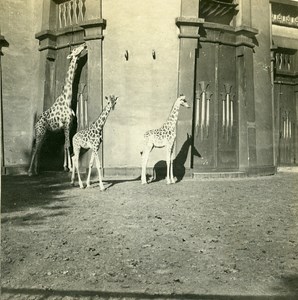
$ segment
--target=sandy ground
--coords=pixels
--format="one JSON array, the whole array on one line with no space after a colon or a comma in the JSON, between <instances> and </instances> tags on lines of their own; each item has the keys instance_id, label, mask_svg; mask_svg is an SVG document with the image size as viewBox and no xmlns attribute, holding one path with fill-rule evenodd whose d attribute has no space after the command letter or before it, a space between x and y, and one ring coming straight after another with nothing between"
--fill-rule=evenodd
<instances>
[{"instance_id":1,"label":"sandy ground","mask_svg":"<svg viewBox=\"0 0 298 300\"><path fill-rule=\"evenodd\" d=\"M48 172L32 178L25 176L2 176L2 299L182 299L298 299L298 173L285 173L267 177L234 179L191 180L185 179L173 185L166 185L164 180L142 186L139 181L131 179L108 179L104 181L106 191L100 192L97 181L93 183L91 188L82 190L69 184L70 174Z\"/></svg>"}]
</instances>

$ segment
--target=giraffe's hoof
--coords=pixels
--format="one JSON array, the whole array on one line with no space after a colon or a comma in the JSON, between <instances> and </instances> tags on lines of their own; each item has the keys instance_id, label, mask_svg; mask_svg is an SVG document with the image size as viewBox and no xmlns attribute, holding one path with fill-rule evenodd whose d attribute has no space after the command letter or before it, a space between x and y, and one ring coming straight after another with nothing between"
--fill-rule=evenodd
<instances>
[{"instance_id":1,"label":"giraffe's hoof","mask_svg":"<svg viewBox=\"0 0 298 300\"><path fill-rule=\"evenodd\" d=\"M30 171L29 173L28 171L28 176L30 177L38 175L38 174L39 173L35 172Z\"/></svg>"},{"instance_id":2,"label":"giraffe's hoof","mask_svg":"<svg viewBox=\"0 0 298 300\"><path fill-rule=\"evenodd\" d=\"M80 185L80 189L84 189L84 186L82 185Z\"/></svg>"},{"instance_id":3,"label":"giraffe's hoof","mask_svg":"<svg viewBox=\"0 0 298 300\"><path fill-rule=\"evenodd\" d=\"M143 185L147 184L147 181L142 181L141 184Z\"/></svg>"}]
</instances>

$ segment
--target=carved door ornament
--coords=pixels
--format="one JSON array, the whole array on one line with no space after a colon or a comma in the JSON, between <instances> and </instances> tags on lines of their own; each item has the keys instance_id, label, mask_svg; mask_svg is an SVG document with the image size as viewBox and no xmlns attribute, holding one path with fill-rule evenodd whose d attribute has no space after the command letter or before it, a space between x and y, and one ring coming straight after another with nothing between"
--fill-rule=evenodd
<instances>
[{"instance_id":1,"label":"carved door ornament","mask_svg":"<svg viewBox=\"0 0 298 300\"><path fill-rule=\"evenodd\" d=\"M201 135L201 139L202 141L204 137L209 137L210 116L210 106L211 96L213 95L209 90L208 92L209 83L205 82L206 81L202 81L198 83L200 88L201 89L196 92L197 97L196 98L196 120L195 124L197 133L197 136L200 130Z\"/></svg>"},{"instance_id":2,"label":"carved door ornament","mask_svg":"<svg viewBox=\"0 0 298 300\"><path fill-rule=\"evenodd\" d=\"M234 106L235 94L232 94L232 85L228 84L224 84L224 90L226 91L221 93L222 99L222 132L223 136L225 136L227 141L230 141L233 133L234 119Z\"/></svg>"},{"instance_id":3,"label":"carved door ornament","mask_svg":"<svg viewBox=\"0 0 298 300\"><path fill-rule=\"evenodd\" d=\"M290 117L290 112L288 111L284 111L282 118L282 122L281 137L286 140L287 140L291 139L292 135L292 123Z\"/></svg>"},{"instance_id":4,"label":"carved door ornament","mask_svg":"<svg viewBox=\"0 0 298 300\"><path fill-rule=\"evenodd\" d=\"M86 86L86 84L84 83L80 83L79 86L79 88L77 100L77 106L76 113L78 126L78 130L81 130L87 127L88 127L88 106L87 99L86 95L84 98L84 93Z\"/></svg>"}]
</instances>

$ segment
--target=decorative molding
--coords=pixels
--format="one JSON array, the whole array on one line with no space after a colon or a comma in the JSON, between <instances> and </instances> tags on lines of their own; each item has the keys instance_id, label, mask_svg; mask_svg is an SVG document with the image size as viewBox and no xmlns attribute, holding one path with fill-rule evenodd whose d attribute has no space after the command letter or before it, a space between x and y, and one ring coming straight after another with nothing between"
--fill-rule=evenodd
<instances>
[{"instance_id":1,"label":"decorative molding","mask_svg":"<svg viewBox=\"0 0 298 300\"><path fill-rule=\"evenodd\" d=\"M293 1L282 1L274 2L276 1L271 1L272 5L272 24L289 27L298 28L298 3Z\"/></svg>"},{"instance_id":2,"label":"decorative molding","mask_svg":"<svg viewBox=\"0 0 298 300\"><path fill-rule=\"evenodd\" d=\"M79 24L84 21L86 13L87 8L86 7L85 1L81 0L66 0L68 1L64 1L61 3L57 3L58 24L58 28L62 28Z\"/></svg>"},{"instance_id":3,"label":"decorative molding","mask_svg":"<svg viewBox=\"0 0 298 300\"><path fill-rule=\"evenodd\" d=\"M94 20L89 20L84 22L80 24L80 27L85 28L83 29L87 28L102 27L100 28L105 29L106 27L106 23L107 23L105 19L92 19Z\"/></svg>"},{"instance_id":4,"label":"decorative molding","mask_svg":"<svg viewBox=\"0 0 298 300\"><path fill-rule=\"evenodd\" d=\"M273 4L273 3L286 5L295 6L293 7L298 7L298 3L297 1L289 0L269 0L269 2Z\"/></svg>"},{"instance_id":5,"label":"decorative molding","mask_svg":"<svg viewBox=\"0 0 298 300\"><path fill-rule=\"evenodd\" d=\"M290 27L298 28L298 16L294 17L290 15L282 15L281 13L277 14L272 13L272 23L278 25Z\"/></svg>"},{"instance_id":6,"label":"decorative molding","mask_svg":"<svg viewBox=\"0 0 298 300\"><path fill-rule=\"evenodd\" d=\"M198 18L178 17L176 20L176 24L179 28L180 32L178 36L180 38L197 39L201 42L207 42L216 43L238 47L241 46L245 46L253 48L255 45L252 40L258 32L257 29L245 26L236 27L236 28L229 25L207 22L202 18ZM216 37L213 35L208 35L208 31L218 32L220 34ZM220 35L222 32L229 36ZM205 33L204 36L200 32Z\"/></svg>"},{"instance_id":7,"label":"decorative molding","mask_svg":"<svg viewBox=\"0 0 298 300\"><path fill-rule=\"evenodd\" d=\"M71 26L56 30L44 30L36 34L34 37L40 41L39 52L47 49L56 50L78 45L85 41L92 40L103 39L102 31L106 26L106 19L93 19L95 20L90 20L78 25ZM67 43L62 38L71 34L83 35L81 37L73 39ZM61 39L62 42L60 42L60 37Z\"/></svg>"},{"instance_id":8,"label":"decorative molding","mask_svg":"<svg viewBox=\"0 0 298 300\"><path fill-rule=\"evenodd\" d=\"M185 26L193 26L198 27L204 23L206 21L202 18L198 18L182 17L177 17L176 20L176 24L178 27Z\"/></svg>"}]
</instances>

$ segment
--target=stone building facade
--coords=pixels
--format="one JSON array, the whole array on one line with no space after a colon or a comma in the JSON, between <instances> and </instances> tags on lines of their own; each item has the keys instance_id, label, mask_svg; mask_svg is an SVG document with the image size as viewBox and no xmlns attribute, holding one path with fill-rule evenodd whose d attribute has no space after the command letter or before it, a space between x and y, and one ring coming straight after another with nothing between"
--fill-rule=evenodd
<instances>
[{"instance_id":1,"label":"stone building facade","mask_svg":"<svg viewBox=\"0 0 298 300\"><path fill-rule=\"evenodd\" d=\"M111 94L119 96L117 107L110 115L104 130L104 140L101 152L105 175L130 175L135 176L140 174L140 152L143 134L146 130L159 127L166 120L176 96L184 93L191 106L189 110L181 108L177 125L176 162L176 171L191 174L226 172L238 174L274 174L278 165L297 165L298 146L297 125L298 95L297 80L298 64L298 2L293 0L207 0L140 1L104 0L12 0L1 2L1 32L0 43L2 54L1 60L2 156L2 173L23 173L29 164L33 135L33 125L37 115L52 104L62 88L67 67L66 57L72 47L85 41L88 48L88 56L80 61L74 82L73 107L77 114L74 130L86 127L99 115L104 104L104 96ZM55 133L49 135L42 152L41 165L42 170L57 170L62 167L63 135ZM149 164L152 168L166 158L163 149L152 152ZM82 159L83 165L87 166L87 153Z\"/></svg>"}]
</instances>

